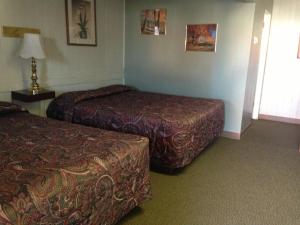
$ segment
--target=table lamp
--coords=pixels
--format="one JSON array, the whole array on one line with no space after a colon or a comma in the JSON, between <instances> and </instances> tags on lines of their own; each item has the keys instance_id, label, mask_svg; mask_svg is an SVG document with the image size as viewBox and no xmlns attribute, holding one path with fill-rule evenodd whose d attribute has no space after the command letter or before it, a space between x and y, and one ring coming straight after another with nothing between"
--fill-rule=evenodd
<instances>
[{"instance_id":1,"label":"table lamp","mask_svg":"<svg viewBox=\"0 0 300 225\"><path fill-rule=\"evenodd\" d=\"M40 89L38 84L37 81L38 77L37 76L36 63L36 59L44 59L45 55L43 50L41 46L40 38L40 34L25 33L24 36L23 41L20 52L20 57L27 59L31 58L32 60L32 74L31 78L32 82L31 89L33 95L38 94Z\"/></svg>"}]
</instances>

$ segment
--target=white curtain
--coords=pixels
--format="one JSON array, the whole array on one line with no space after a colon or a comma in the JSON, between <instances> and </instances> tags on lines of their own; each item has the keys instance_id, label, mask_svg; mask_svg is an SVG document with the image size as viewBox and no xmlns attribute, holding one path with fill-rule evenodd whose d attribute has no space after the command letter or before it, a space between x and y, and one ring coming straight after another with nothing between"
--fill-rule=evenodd
<instances>
[{"instance_id":1,"label":"white curtain","mask_svg":"<svg viewBox=\"0 0 300 225\"><path fill-rule=\"evenodd\" d=\"M260 114L296 119L300 119L300 59L297 59L300 31L300 0L274 0L274 7L269 46L262 96L260 110Z\"/></svg>"}]
</instances>

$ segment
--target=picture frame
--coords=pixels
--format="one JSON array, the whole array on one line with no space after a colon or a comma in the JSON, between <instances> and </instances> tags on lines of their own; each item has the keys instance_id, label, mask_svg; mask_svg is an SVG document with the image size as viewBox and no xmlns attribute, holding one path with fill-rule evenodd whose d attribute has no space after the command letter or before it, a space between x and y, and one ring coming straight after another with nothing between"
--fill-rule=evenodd
<instances>
[{"instance_id":1,"label":"picture frame","mask_svg":"<svg viewBox=\"0 0 300 225\"><path fill-rule=\"evenodd\" d=\"M153 35L157 36L162 35L166 35L166 31L167 13L167 9L159 8L155 9L148 9L142 10L141 15L141 34L146 35Z\"/></svg>"},{"instance_id":2,"label":"picture frame","mask_svg":"<svg viewBox=\"0 0 300 225\"><path fill-rule=\"evenodd\" d=\"M97 46L96 11L96 0L65 0L66 16L67 43L68 45L87 46Z\"/></svg>"},{"instance_id":3,"label":"picture frame","mask_svg":"<svg viewBox=\"0 0 300 225\"><path fill-rule=\"evenodd\" d=\"M299 38L298 51L297 58L300 59L300 35Z\"/></svg>"},{"instance_id":4,"label":"picture frame","mask_svg":"<svg viewBox=\"0 0 300 225\"><path fill-rule=\"evenodd\" d=\"M188 24L186 27L186 33L185 50L188 51L197 51L212 52L216 52L217 39L217 35L218 25L216 24Z\"/></svg>"}]
</instances>

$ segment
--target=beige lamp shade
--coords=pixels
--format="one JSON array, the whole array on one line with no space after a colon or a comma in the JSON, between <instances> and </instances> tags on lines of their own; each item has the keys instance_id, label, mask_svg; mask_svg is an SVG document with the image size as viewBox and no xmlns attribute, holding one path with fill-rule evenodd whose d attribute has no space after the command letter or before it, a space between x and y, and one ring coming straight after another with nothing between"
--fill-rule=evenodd
<instances>
[{"instance_id":1,"label":"beige lamp shade","mask_svg":"<svg viewBox=\"0 0 300 225\"><path fill-rule=\"evenodd\" d=\"M40 34L25 33L24 36L19 56L26 59L30 58L43 59L45 58L45 56L44 52L41 46L40 38Z\"/></svg>"}]
</instances>

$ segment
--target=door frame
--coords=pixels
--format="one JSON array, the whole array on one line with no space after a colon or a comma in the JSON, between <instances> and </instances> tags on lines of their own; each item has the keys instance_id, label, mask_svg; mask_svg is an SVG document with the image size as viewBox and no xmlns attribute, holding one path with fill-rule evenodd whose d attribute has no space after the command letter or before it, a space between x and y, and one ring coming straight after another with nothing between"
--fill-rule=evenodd
<instances>
[{"instance_id":1,"label":"door frame","mask_svg":"<svg viewBox=\"0 0 300 225\"><path fill-rule=\"evenodd\" d=\"M269 41L271 26L272 14L267 10L265 10L264 17L264 22L262 35L261 40L260 52L259 57L259 61L258 72L255 96L253 109L252 118L256 120L258 119L260 110L262 94L263 90L264 78L266 69L266 65L268 53Z\"/></svg>"}]
</instances>

